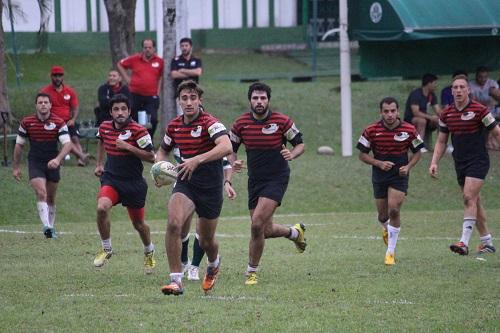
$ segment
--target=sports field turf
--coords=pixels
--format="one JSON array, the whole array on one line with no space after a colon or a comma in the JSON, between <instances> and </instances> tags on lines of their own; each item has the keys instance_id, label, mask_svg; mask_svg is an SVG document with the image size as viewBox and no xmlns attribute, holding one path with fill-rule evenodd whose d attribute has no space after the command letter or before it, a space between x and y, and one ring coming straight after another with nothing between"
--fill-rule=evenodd
<instances>
[{"instance_id":1,"label":"sports field turf","mask_svg":"<svg viewBox=\"0 0 500 333\"><path fill-rule=\"evenodd\" d=\"M402 229L394 267L388 268L383 265L384 248L372 198L369 167L358 160L356 149L353 157L340 157L340 99L337 76L310 83L294 83L278 80L269 82L273 90L272 107L291 115L304 134L307 147L305 155L291 163L293 179L275 221L288 224L304 221L309 246L304 254L297 254L292 243L283 239L267 241L257 287L245 287L243 274L247 263L249 228L246 206L246 175L237 175L233 182L239 195L236 201L225 201L218 233L222 258L222 271L215 290L205 297L198 283L186 282L186 294L178 297L161 295L160 288L168 274L163 241L166 219L165 205L169 195L168 188L157 189L151 186L148 194L146 217L152 228L158 264L155 275L145 276L142 271L142 246L122 207L114 208L111 219L114 255L103 269L95 269L92 261L100 244L95 225L95 198L99 182L93 175L93 165L83 168L76 167L74 158L64 166L57 200L58 214L56 225L61 237L54 240L44 240L36 211L34 195L26 180L16 184L7 168L0 168L0 244L3 253L0 259L0 332L133 332L138 331L247 332L491 332L500 331L500 259L499 254L461 257L450 252L446 246L458 239L461 230L462 206L450 156L445 156L441 164L439 181L431 181L427 173L430 155L426 154L412 172L408 197L402 209ZM82 104L82 120L91 118L97 87L105 78L109 62L107 57L66 58L52 56L23 56L24 81L22 88L16 88L10 68L9 96L17 118L32 112L35 90L47 83L50 65L56 63L66 67L67 81L80 92ZM218 73L237 74L304 70L303 66L287 58L257 54L238 57L227 55L202 55L206 69L202 84L206 91L204 105L228 126L247 107L246 92L248 84L216 81ZM387 95L395 96L403 107L407 94L419 82L394 80L353 83L353 144L365 125L378 119L378 100ZM493 237L500 235L500 152L491 153L491 169L482 193ZM333 146L338 154L332 157L316 156L315 149L324 144ZM471 248L479 242L476 231L471 242ZM92 140L88 145L91 152L96 148ZM23 160L23 172L26 177L26 164ZM439 89L448 83L442 80Z\"/></svg>"}]
</instances>

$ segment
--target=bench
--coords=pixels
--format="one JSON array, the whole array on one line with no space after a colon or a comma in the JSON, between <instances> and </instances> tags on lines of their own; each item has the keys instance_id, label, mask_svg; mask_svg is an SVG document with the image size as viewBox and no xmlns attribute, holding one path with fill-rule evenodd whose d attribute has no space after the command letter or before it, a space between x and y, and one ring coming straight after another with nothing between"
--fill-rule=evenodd
<instances>
[{"instance_id":1,"label":"bench","mask_svg":"<svg viewBox=\"0 0 500 333\"><path fill-rule=\"evenodd\" d=\"M88 152L88 148L89 142L91 139L96 139L96 136L98 129L97 127L82 127L80 126L79 130L80 138L85 140L85 151Z\"/></svg>"}]
</instances>

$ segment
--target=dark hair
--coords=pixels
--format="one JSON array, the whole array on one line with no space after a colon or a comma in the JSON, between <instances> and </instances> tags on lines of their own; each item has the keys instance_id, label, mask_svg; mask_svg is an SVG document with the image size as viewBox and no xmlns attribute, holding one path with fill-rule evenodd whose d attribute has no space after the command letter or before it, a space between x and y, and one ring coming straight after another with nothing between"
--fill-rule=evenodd
<instances>
[{"instance_id":1,"label":"dark hair","mask_svg":"<svg viewBox=\"0 0 500 333\"><path fill-rule=\"evenodd\" d=\"M180 40L179 44L185 43L186 42L190 44L192 47L192 39L187 37L185 37L181 39Z\"/></svg>"},{"instance_id":2,"label":"dark hair","mask_svg":"<svg viewBox=\"0 0 500 333\"><path fill-rule=\"evenodd\" d=\"M464 75L462 76L468 77L468 73L464 70L457 70L453 72L452 77L453 78L459 75Z\"/></svg>"},{"instance_id":3,"label":"dark hair","mask_svg":"<svg viewBox=\"0 0 500 333\"><path fill-rule=\"evenodd\" d=\"M121 93L115 95L110 99L109 104L109 109L111 110L114 104L120 103L124 103L126 104L128 109L130 110L130 103L129 98L125 95Z\"/></svg>"},{"instance_id":4,"label":"dark hair","mask_svg":"<svg viewBox=\"0 0 500 333\"><path fill-rule=\"evenodd\" d=\"M42 92L41 92L37 94L35 98L35 105L38 101L39 96L40 97L44 97L48 98L50 103L52 104L51 98L49 94Z\"/></svg>"},{"instance_id":5,"label":"dark hair","mask_svg":"<svg viewBox=\"0 0 500 333\"><path fill-rule=\"evenodd\" d=\"M267 97L270 101L271 97L271 88L267 85L263 83L259 82L255 82L249 86L248 93L248 98L249 102L251 100L251 96L254 91L262 91L266 92L267 96Z\"/></svg>"},{"instance_id":6,"label":"dark hair","mask_svg":"<svg viewBox=\"0 0 500 333\"><path fill-rule=\"evenodd\" d=\"M480 73L487 72L489 72L489 68L485 66L478 66L476 69L476 75Z\"/></svg>"},{"instance_id":7,"label":"dark hair","mask_svg":"<svg viewBox=\"0 0 500 333\"><path fill-rule=\"evenodd\" d=\"M182 82L181 82L177 89L176 93L176 97L179 97L182 90L191 90L196 92L199 98L201 98L203 94L204 91L203 90L195 81L191 80L186 80Z\"/></svg>"},{"instance_id":8,"label":"dark hair","mask_svg":"<svg viewBox=\"0 0 500 333\"><path fill-rule=\"evenodd\" d=\"M452 80L452 84L457 80L461 79L466 81L469 86L469 81L467 76L463 74L460 74L455 76L454 77Z\"/></svg>"},{"instance_id":9,"label":"dark hair","mask_svg":"<svg viewBox=\"0 0 500 333\"><path fill-rule=\"evenodd\" d=\"M380 101L379 106L380 110L382 110L383 103L384 104L390 104L395 103L397 108L399 108L399 105L397 101L394 97L385 97Z\"/></svg>"},{"instance_id":10,"label":"dark hair","mask_svg":"<svg viewBox=\"0 0 500 333\"><path fill-rule=\"evenodd\" d=\"M428 84L437 80L438 78L435 74L429 73L427 73L423 75L422 80L422 86L426 86Z\"/></svg>"},{"instance_id":11,"label":"dark hair","mask_svg":"<svg viewBox=\"0 0 500 333\"><path fill-rule=\"evenodd\" d=\"M153 47L156 47L156 43L154 39L148 38L144 39L143 39L141 43L142 47L144 47L144 42L147 41L152 41L153 45Z\"/></svg>"}]
</instances>

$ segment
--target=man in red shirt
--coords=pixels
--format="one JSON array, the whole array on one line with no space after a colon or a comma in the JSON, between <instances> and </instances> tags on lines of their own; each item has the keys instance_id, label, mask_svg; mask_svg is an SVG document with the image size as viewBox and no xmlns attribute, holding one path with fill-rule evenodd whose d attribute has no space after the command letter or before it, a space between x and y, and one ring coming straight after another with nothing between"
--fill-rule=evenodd
<instances>
[{"instance_id":1,"label":"man in red shirt","mask_svg":"<svg viewBox=\"0 0 500 333\"><path fill-rule=\"evenodd\" d=\"M64 78L64 68L60 66L52 66L51 71L51 79L52 83L42 88L40 91L49 95L52 102L52 113L61 118L66 122L71 140L73 144L72 152L78 159L78 166L85 166L88 162L89 154L84 153L80 143L78 129L79 125L76 121L79 113L78 106L79 106L77 94L71 87L63 84Z\"/></svg>"},{"instance_id":2,"label":"man in red shirt","mask_svg":"<svg viewBox=\"0 0 500 333\"><path fill-rule=\"evenodd\" d=\"M138 111L143 110L147 113L150 118L151 126L148 130L152 139L158 123L159 97L162 81L164 65L164 61L155 54L155 41L151 39L145 39L142 43L143 51L123 59L117 63L117 67L123 78L128 85L131 93L132 105L132 118L138 122ZM130 75L126 72L130 69Z\"/></svg>"}]
</instances>

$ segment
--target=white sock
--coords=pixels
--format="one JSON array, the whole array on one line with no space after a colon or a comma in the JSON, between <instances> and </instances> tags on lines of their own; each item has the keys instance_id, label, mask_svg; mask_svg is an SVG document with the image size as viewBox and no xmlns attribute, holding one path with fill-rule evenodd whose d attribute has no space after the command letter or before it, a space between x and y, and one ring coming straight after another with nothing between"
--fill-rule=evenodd
<instances>
[{"instance_id":1,"label":"white sock","mask_svg":"<svg viewBox=\"0 0 500 333\"><path fill-rule=\"evenodd\" d=\"M149 253L153 251L154 251L155 248L153 243L151 242L148 246L144 246L144 253Z\"/></svg>"},{"instance_id":2,"label":"white sock","mask_svg":"<svg viewBox=\"0 0 500 333\"><path fill-rule=\"evenodd\" d=\"M49 227L49 215L48 206L46 202L39 201L38 203L37 201L37 207L39 216L42 223L45 227Z\"/></svg>"},{"instance_id":3,"label":"white sock","mask_svg":"<svg viewBox=\"0 0 500 333\"><path fill-rule=\"evenodd\" d=\"M247 273L257 272L258 268L258 264L257 266L252 266L249 264L248 263L247 269Z\"/></svg>"},{"instance_id":4,"label":"white sock","mask_svg":"<svg viewBox=\"0 0 500 333\"><path fill-rule=\"evenodd\" d=\"M379 220L380 224L384 227L383 228L387 230L387 228L390 222L390 219L388 219L384 222L380 222Z\"/></svg>"},{"instance_id":5,"label":"white sock","mask_svg":"<svg viewBox=\"0 0 500 333\"><path fill-rule=\"evenodd\" d=\"M108 252L112 250L111 242L111 238L109 238L105 240L101 240L102 246L104 250Z\"/></svg>"},{"instance_id":6,"label":"white sock","mask_svg":"<svg viewBox=\"0 0 500 333\"><path fill-rule=\"evenodd\" d=\"M388 232L388 243L387 252L390 253L395 253L395 250L399 234L401 227L397 228L390 225L387 226Z\"/></svg>"},{"instance_id":7,"label":"white sock","mask_svg":"<svg viewBox=\"0 0 500 333\"><path fill-rule=\"evenodd\" d=\"M475 218L470 218L466 217L464 218L462 235L460 241L461 242L463 242L467 247L470 240L476 220Z\"/></svg>"},{"instance_id":8,"label":"white sock","mask_svg":"<svg viewBox=\"0 0 500 333\"><path fill-rule=\"evenodd\" d=\"M184 274L185 273L170 273L170 280L177 283L182 284L182 278Z\"/></svg>"},{"instance_id":9,"label":"white sock","mask_svg":"<svg viewBox=\"0 0 500 333\"><path fill-rule=\"evenodd\" d=\"M208 267L217 267L219 266L220 258L218 254L215 260L215 261L212 262L208 261Z\"/></svg>"},{"instance_id":10,"label":"white sock","mask_svg":"<svg viewBox=\"0 0 500 333\"><path fill-rule=\"evenodd\" d=\"M296 228L290 227L290 235L287 237L292 240L296 240L298 238L299 234L298 230Z\"/></svg>"},{"instance_id":11,"label":"white sock","mask_svg":"<svg viewBox=\"0 0 500 333\"><path fill-rule=\"evenodd\" d=\"M52 228L54 227L56 214L56 206L54 205L48 205L49 227Z\"/></svg>"},{"instance_id":12,"label":"white sock","mask_svg":"<svg viewBox=\"0 0 500 333\"><path fill-rule=\"evenodd\" d=\"M493 245L492 241L492 237L491 234L487 234L487 235L480 237L480 240L482 244L491 246Z\"/></svg>"}]
</instances>

